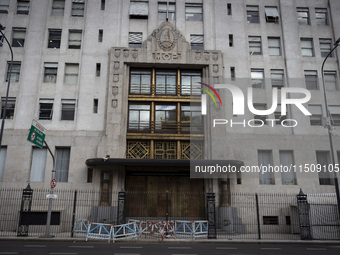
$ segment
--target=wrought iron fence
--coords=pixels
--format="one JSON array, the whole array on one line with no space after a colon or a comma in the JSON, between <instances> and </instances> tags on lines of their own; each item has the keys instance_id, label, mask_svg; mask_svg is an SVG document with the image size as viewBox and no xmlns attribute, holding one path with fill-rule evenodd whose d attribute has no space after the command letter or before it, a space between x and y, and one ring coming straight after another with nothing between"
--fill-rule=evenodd
<instances>
[{"instance_id":1,"label":"wrought iron fence","mask_svg":"<svg viewBox=\"0 0 340 255\"><path fill-rule=\"evenodd\" d=\"M52 202L52 216L50 234L61 237L72 237L75 222L82 220L86 224L93 222L104 224L118 225L123 222L127 223L130 219L142 221L184 221L189 222L207 220L207 194L194 192L147 192L143 191L137 192L127 191L124 203L118 203L118 191L111 193L109 206L100 206L101 194L99 190L73 190L57 189L53 191L58 197ZM259 194L229 193L227 194L216 194L215 215L216 237L228 239L283 239L288 240L301 239L300 215L296 194ZM309 218L308 225L312 239L340 239L340 222L338 218L335 194L307 194L307 211ZM20 214L23 189L0 189L0 236L17 236L20 216L25 214ZM45 233L48 202L46 195L50 193L50 189L34 189L30 213L26 215L26 222L28 226L28 236L41 236ZM123 205L124 209L118 208L118 204Z\"/></svg>"}]
</instances>

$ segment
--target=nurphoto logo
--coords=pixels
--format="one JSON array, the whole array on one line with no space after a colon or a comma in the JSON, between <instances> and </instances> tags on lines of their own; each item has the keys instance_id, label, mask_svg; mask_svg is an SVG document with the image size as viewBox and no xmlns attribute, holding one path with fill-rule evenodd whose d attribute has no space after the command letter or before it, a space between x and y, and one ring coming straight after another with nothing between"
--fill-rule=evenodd
<instances>
[{"instance_id":1,"label":"nurphoto logo","mask_svg":"<svg viewBox=\"0 0 340 255\"><path fill-rule=\"evenodd\" d=\"M281 88L280 97L277 88L272 88L272 106L268 109L263 110L255 109L253 99L253 88L249 87L247 90L247 107L250 112L257 116L267 116L275 112L275 111L280 104L281 112L281 116L287 116L287 105L294 105L306 116L310 116L311 114L303 104L307 103L311 98L311 93L307 89L294 87L286 88ZM208 88L216 95L222 107L222 101L219 95L215 89L227 89L232 94L232 111L233 115L245 115L245 96L242 90L237 86L229 84L215 84L215 88L205 83L200 83L204 86ZM259 118L257 119L252 119L248 120L244 119L241 121L236 121L225 119L213 119L213 127L220 125L225 125L229 123L231 127L238 125L238 126L261 127L265 124L265 120L272 127L280 120L282 127L294 127L298 125L297 119L268 119L263 120ZM206 94L202 94L201 107L201 115L207 115L207 98ZM214 102L216 107L217 104L215 99L211 92L203 88L199 88L208 94ZM290 98L293 97L299 96L299 98ZM281 100L279 105L278 102L279 98Z\"/></svg>"}]
</instances>

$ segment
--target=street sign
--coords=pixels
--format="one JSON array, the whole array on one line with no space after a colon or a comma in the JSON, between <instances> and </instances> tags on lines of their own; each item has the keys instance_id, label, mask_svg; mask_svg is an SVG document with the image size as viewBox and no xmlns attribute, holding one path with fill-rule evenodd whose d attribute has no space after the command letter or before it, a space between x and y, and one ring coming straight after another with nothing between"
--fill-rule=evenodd
<instances>
[{"instance_id":1,"label":"street sign","mask_svg":"<svg viewBox=\"0 0 340 255\"><path fill-rule=\"evenodd\" d=\"M46 198L49 199L57 199L57 194L50 194L46 195Z\"/></svg>"},{"instance_id":2,"label":"street sign","mask_svg":"<svg viewBox=\"0 0 340 255\"><path fill-rule=\"evenodd\" d=\"M54 179L52 179L50 184L51 186L51 188L55 188L56 186L56 180Z\"/></svg>"},{"instance_id":3,"label":"street sign","mask_svg":"<svg viewBox=\"0 0 340 255\"><path fill-rule=\"evenodd\" d=\"M32 123L30 131L28 135L27 140L31 142L41 148L43 148L45 136L46 130L44 127L35 120L33 120Z\"/></svg>"}]
</instances>

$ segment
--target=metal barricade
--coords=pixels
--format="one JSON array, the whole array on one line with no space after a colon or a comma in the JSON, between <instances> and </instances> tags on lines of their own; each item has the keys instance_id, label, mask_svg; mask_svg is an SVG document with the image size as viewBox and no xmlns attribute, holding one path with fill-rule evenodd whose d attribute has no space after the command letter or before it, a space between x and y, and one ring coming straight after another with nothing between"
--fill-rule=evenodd
<instances>
[{"instance_id":1,"label":"metal barricade","mask_svg":"<svg viewBox=\"0 0 340 255\"><path fill-rule=\"evenodd\" d=\"M193 236L194 241L195 239L196 238L207 238L208 236L208 221L194 221L193 224L193 231L194 229Z\"/></svg>"},{"instance_id":2,"label":"metal barricade","mask_svg":"<svg viewBox=\"0 0 340 255\"><path fill-rule=\"evenodd\" d=\"M80 219L82 220L75 220L73 232L75 237L85 237L87 235L88 229L88 224L89 224L87 220Z\"/></svg>"},{"instance_id":3,"label":"metal barricade","mask_svg":"<svg viewBox=\"0 0 340 255\"><path fill-rule=\"evenodd\" d=\"M136 222L130 222L126 224L112 226L112 237L113 241L117 239L119 239L134 238L139 237L139 229Z\"/></svg>"},{"instance_id":4,"label":"metal barricade","mask_svg":"<svg viewBox=\"0 0 340 255\"><path fill-rule=\"evenodd\" d=\"M208 234L208 222L206 221L176 221L175 224L175 232L176 236L188 237L192 237L195 241L196 238L207 238Z\"/></svg>"},{"instance_id":5,"label":"metal barricade","mask_svg":"<svg viewBox=\"0 0 340 255\"><path fill-rule=\"evenodd\" d=\"M108 240L109 244L110 242L113 230L113 225L109 224L94 223L90 223L88 229L86 237L86 241L89 239L97 239Z\"/></svg>"}]
</instances>

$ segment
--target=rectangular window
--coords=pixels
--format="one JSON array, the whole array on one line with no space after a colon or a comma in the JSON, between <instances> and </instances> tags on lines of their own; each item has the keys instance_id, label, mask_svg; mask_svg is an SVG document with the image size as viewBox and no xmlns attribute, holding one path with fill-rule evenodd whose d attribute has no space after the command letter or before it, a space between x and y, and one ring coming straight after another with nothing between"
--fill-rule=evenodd
<instances>
[{"instance_id":1,"label":"rectangular window","mask_svg":"<svg viewBox=\"0 0 340 255\"><path fill-rule=\"evenodd\" d=\"M45 171L46 163L47 149L45 148L42 149L35 147L34 146L33 150L31 167L30 178L30 182L44 182Z\"/></svg>"},{"instance_id":2,"label":"rectangular window","mask_svg":"<svg viewBox=\"0 0 340 255\"><path fill-rule=\"evenodd\" d=\"M235 68L236 67L230 67L231 80L234 81L236 77Z\"/></svg>"},{"instance_id":3,"label":"rectangular window","mask_svg":"<svg viewBox=\"0 0 340 255\"><path fill-rule=\"evenodd\" d=\"M142 47L142 33L140 32L130 32L129 35L129 47L132 48L138 48Z\"/></svg>"},{"instance_id":4,"label":"rectangular window","mask_svg":"<svg viewBox=\"0 0 340 255\"><path fill-rule=\"evenodd\" d=\"M177 109L176 105L170 105L172 104L166 105L160 104L155 106L155 130L156 132L160 132L175 133L177 130Z\"/></svg>"},{"instance_id":5,"label":"rectangular window","mask_svg":"<svg viewBox=\"0 0 340 255\"><path fill-rule=\"evenodd\" d=\"M192 70L183 70L181 73L181 95L201 95L201 91L198 87L202 79L202 75L201 71L197 70L198 71Z\"/></svg>"},{"instance_id":6,"label":"rectangular window","mask_svg":"<svg viewBox=\"0 0 340 255\"><path fill-rule=\"evenodd\" d=\"M336 71L324 71L324 76L325 86L326 90L330 91L334 91L338 90L337 76Z\"/></svg>"},{"instance_id":7,"label":"rectangular window","mask_svg":"<svg viewBox=\"0 0 340 255\"><path fill-rule=\"evenodd\" d=\"M22 14L27 15L29 14L30 2L29 0L17 0L17 14Z\"/></svg>"},{"instance_id":8,"label":"rectangular window","mask_svg":"<svg viewBox=\"0 0 340 255\"><path fill-rule=\"evenodd\" d=\"M279 23L279 15L278 10L276 6L272 7L266 6L265 9L266 22L269 23L277 23L275 24Z\"/></svg>"},{"instance_id":9,"label":"rectangular window","mask_svg":"<svg viewBox=\"0 0 340 255\"><path fill-rule=\"evenodd\" d=\"M203 133L203 121L201 111L201 107L200 105L196 105L190 104L192 105L181 105L181 133Z\"/></svg>"},{"instance_id":10,"label":"rectangular window","mask_svg":"<svg viewBox=\"0 0 340 255\"><path fill-rule=\"evenodd\" d=\"M264 82L264 70L262 69L251 69L251 83L253 88L264 88L265 83Z\"/></svg>"},{"instance_id":11,"label":"rectangular window","mask_svg":"<svg viewBox=\"0 0 340 255\"><path fill-rule=\"evenodd\" d=\"M266 115L255 115L254 113L254 124L259 126L266 125L267 123L266 119L268 119L268 116ZM262 110L260 111L267 110L267 105L265 104L254 104L254 108L257 110Z\"/></svg>"},{"instance_id":12,"label":"rectangular window","mask_svg":"<svg viewBox=\"0 0 340 255\"><path fill-rule=\"evenodd\" d=\"M61 38L62 30L60 29L49 29L48 47L49 48L60 48Z\"/></svg>"},{"instance_id":13,"label":"rectangular window","mask_svg":"<svg viewBox=\"0 0 340 255\"><path fill-rule=\"evenodd\" d=\"M84 16L85 8L85 0L73 0L72 2L72 6L71 15L74 16L78 17L82 17Z\"/></svg>"},{"instance_id":14,"label":"rectangular window","mask_svg":"<svg viewBox=\"0 0 340 255\"><path fill-rule=\"evenodd\" d=\"M130 94L151 94L151 70L147 69L131 69L130 76Z\"/></svg>"},{"instance_id":15,"label":"rectangular window","mask_svg":"<svg viewBox=\"0 0 340 255\"><path fill-rule=\"evenodd\" d=\"M272 160L272 151L268 150L258 150L258 163L259 167L263 166L267 166L268 167L272 165L273 165ZM265 172L261 170L263 169L261 167L260 178L260 184L275 184L275 177L273 172L268 172L270 171Z\"/></svg>"},{"instance_id":16,"label":"rectangular window","mask_svg":"<svg viewBox=\"0 0 340 255\"><path fill-rule=\"evenodd\" d=\"M70 147L57 147L56 150L56 169L55 178L57 182L67 182L68 180L69 171L70 153Z\"/></svg>"},{"instance_id":17,"label":"rectangular window","mask_svg":"<svg viewBox=\"0 0 340 255\"><path fill-rule=\"evenodd\" d=\"M129 106L128 128L128 132L150 132L150 122L151 108L150 104L144 104L130 103Z\"/></svg>"},{"instance_id":18,"label":"rectangular window","mask_svg":"<svg viewBox=\"0 0 340 255\"><path fill-rule=\"evenodd\" d=\"M82 34L82 30L69 30L69 35L68 48L71 49L79 49L81 48Z\"/></svg>"},{"instance_id":19,"label":"rectangular window","mask_svg":"<svg viewBox=\"0 0 340 255\"><path fill-rule=\"evenodd\" d=\"M62 100L61 103L62 103L61 112L61 120L74 120L75 114L75 112L76 100Z\"/></svg>"},{"instance_id":20,"label":"rectangular window","mask_svg":"<svg viewBox=\"0 0 340 255\"><path fill-rule=\"evenodd\" d=\"M203 35L190 35L190 37L191 49L202 50L204 49L204 39Z\"/></svg>"},{"instance_id":21,"label":"rectangular window","mask_svg":"<svg viewBox=\"0 0 340 255\"><path fill-rule=\"evenodd\" d=\"M281 51L280 38L278 37L268 37L268 52L270 56L281 56Z\"/></svg>"},{"instance_id":22,"label":"rectangular window","mask_svg":"<svg viewBox=\"0 0 340 255\"><path fill-rule=\"evenodd\" d=\"M332 48L332 40L330 39L321 39L320 37L319 41L320 45L321 57L325 58L330 52ZM328 57L333 57L333 54L332 54Z\"/></svg>"},{"instance_id":23,"label":"rectangular window","mask_svg":"<svg viewBox=\"0 0 340 255\"><path fill-rule=\"evenodd\" d=\"M318 90L318 82L317 71L304 71L304 72L306 87L309 90Z\"/></svg>"},{"instance_id":24,"label":"rectangular window","mask_svg":"<svg viewBox=\"0 0 340 255\"><path fill-rule=\"evenodd\" d=\"M322 106L320 105L308 105L308 109L312 115L310 117L310 125L315 126L321 126L323 124L322 117Z\"/></svg>"},{"instance_id":25,"label":"rectangular window","mask_svg":"<svg viewBox=\"0 0 340 255\"><path fill-rule=\"evenodd\" d=\"M279 221L278 216L263 216L263 225L279 225Z\"/></svg>"},{"instance_id":26,"label":"rectangular window","mask_svg":"<svg viewBox=\"0 0 340 255\"><path fill-rule=\"evenodd\" d=\"M20 75L21 63L22 62L13 62L12 64L11 77L10 74L10 68L11 62L7 62L7 70L6 81L8 81L10 75L10 82L19 82Z\"/></svg>"},{"instance_id":27,"label":"rectangular window","mask_svg":"<svg viewBox=\"0 0 340 255\"><path fill-rule=\"evenodd\" d=\"M329 151L316 151L316 155L317 163L321 165L324 171L319 172L319 184L322 185L334 185L334 182L333 173L329 172L330 159L330 155Z\"/></svg>"},{"instance_id":28,"label":"rectangular window","mask_svg":"<svg viewBox=\"0 0 340 255\"><path fill-rule=\"evenodd\" d=\"M13 97L9 97L7 101L7 103L5 119L13 119L14 115L16 100L17 99ZM2 97L1 100L1 119L3 119L3 113L5 106L5 97Z\"/></svg>"},{"instance_id":29,"label":"rectangular window","mask_svg":"<svg viewBox=\"0 0 340 255\"><path fill-rule=\"evenodd\" d=\"M280 88L284 87L284 70L278 69L272 69L270 70L271 74L271 81L273 89L275 87L279 89L282 89Z\"/></svg>"},{"instance_id":30,"label":"rectangular window","mask_svg":"<svg viewBox=\"0 0 340 255\"><path fill-rule=\"evenodd\" d=\"M185 6L185 13L186 21L203 21L203 5L198 3L197 4L193 3L186 3Z\"/></svg>"},{"instance_id":31,"label":"rectangular window","mask_svg":"<svg viewBox=\"0 0 340 255\"><path fill-rule=\"evenodd\" d=\"M7 151L7 147L3 146L1 146L0 151L0 182L3 181L3 177L5 168L6 157Z\"/></svg>"},{"instance_id":32,"label":"rectangular window","mask_svg":"<svg viewBox=\"0 0 340 255\"><path fill-rule=\"evenodd\" d=\"M310 24L309 17L309 9L307 8L297 8L297 12L298 24L303 25L308 25Z\"/></svg>"},{"instance_id":33,"label":"rectangular window","mask_svg":"<svg viewBox=\"0 0 340 255\"><path fill-rule=\"evenodd\" d=\"M261 37L259 36L248 36L249 46L249 54L252 55L262 55L262 46Z\"/></svg>"},{"instance_id":34,"label":"rectangular window","mask_svg":"<svg viewBox=\"0 0 340 255\"><path fill-rule=\"evenodd\" d=\"M93 113L96 114L98 113L98 99L94 99L93 102Z\"/></svg>"},{"instance_id":35,"label":"rectangular window","mask_svg":"<svg viewBox=\"0 0 340 255\"><path fill-rule=\"evenodd\" d=\"M56 16L62 16L64 15L65 1L66 0L53 0L52 5L52 10L51 15Z\"/></svg>"},{"instance_id":36,"label":"rectangular window","mask_svg":"<svg viewBox=\"0 0 340 255\"><path fill-rule=\"evenodd\" d=\"M26 28L13 28L12 46L13 47L24 47L26 31Z\"/></svg>"},{"instance_id":37,"label":"rectangular window","mask_svg":"<svg viewBox=\"0 0 340 255\"><path fill-rule=\"evenodd\" d=\"M176 95L176 91L177 83L176 81L177 75L176 71L158 70L156 72L156 95Z\"/></svg>"},{"instance_id":38,"label":"rectangular window","mask_svg":"<svg viewBox=\"0 0 340 255\"><path fill-rule=\"evenodd\" d=\"M176 17L175 13L175 9L176 9L175 3L168 3L167 5L167 2L159 2L158 5L158 19L161 20L166 20L168 17L168 20L175 20Z\"/></svg>"},{"instance_id":39,"label":"rectangular window","mask_svg":"<svg viewBox=\"0 0 340 255\"><path fill-rule=\"evenodd\" d=\"M316 22L317 25L326 25L328 24L327 17L327 9L325 8L315 8Z\"/></svg>"},{"instance_id":40,"label":"rectangular window","mask_svg":"<svg viewBox=\"0 0 340 255\"><path fill-rule=\"evenodd\" d=\"M79 68L79 64L67 63L65 65L65 72L64 83L69 84L77 84L78 82L78 76Z\"/></svg>"},{"instance_id":41,"label":"rectangular window","mask_svg":"<svg viewBox=\"0 0 340 255\"><path fill-rule=\"evenodd\" d=\"M278 104L276 110L275 109L274 114L276 121L275 123L278 125L281 125L282 121L284 121L287 117L287 115L281 115L281 106L282 105Z\"/></svg>"},{"instance_id":42,"label":"rectangular window","mask_svg":"<svg viewBox=\"0 0 340 255\"><path fill-rule=\"evenodd\" d=\"M93 168L88 168L87 175L87 183L92 183L93 181Z\"/></svg>"},{"instance_id":43,"label":"rectangular window","mask_svg":"<svg viewBox=\"0 0 340 255\"><path fill-rule=\"evenodd\" d=\"M285 167L290 171L282 171L281 173L282 185L296 185L296 178L295 173L293 169L294 163L293 151L279 151L280 158L280 162L281 166Z\"/></svg>"},{"instance_id":44,"label":"rectangular window","mask_svg":"<svg viewBox=\"0 0 340 255\"><path fill-rule=\"evenodd\" d=\"M56 83L57 78L58 64L59 63L44 63L44 77L43 82L46 83Z\"/></svg>"},{"instance_id":45,"label":"rectangular window","mask_svg":"<svg viewBox=\"0 0 340 255\"><path fill-rule=\"evenodd\" d=\"M105 10L105 0L101 0L101 10Z\"/></svg>"},{"instance_id":46,"label":"rectangular window","mask_svg":"<svg viewBox=\"0 0 340 255\"><path fill-rule=\"evenodd\" d=\"M329 106L328 108L331 115L331 120L333 125L336 126L340 126L340 106Z\"/></svg>"},{"instance_id":47,"label":"rectangular window","mask_svg":"<svg viewBox=\"0 0 340 255\"><path fill-rule=\"evenodd\" d=\"M54 100L52 99L40 99L39 104L39 120L52 120L53 112L53 106Z\"/></svg>"},{"instance_id":48,"label":"rectangular window","mask_svg":"<svg viewBox=\"0 0 340 255\"><path fill-rule=\"evenodd\" d=\"M229 34L229 47L233 47L233 34Z\"/></svg>"},{"instance_id":49,"label":"rectangular window","mask_svg":"<svg viewBox=\"0 0 340 255\"><path fill-rule=\"evenodd\" d=\"M259 7L257 6L246 6L246 10L247 20L248 23L259 23Z\"/></svg>"},{"instance_id":50,"label":"rectangular window","mask_svg":"<svg viewBox=\"0 0 340 255\"><path fill-rule=\"evenodd\" d=\"M301 38L301 50L302 56L311 57L315 56L314 55L313 44L313 39L311 38Z\"/></svg>"},{"instance_id":51,"label":"rectangular window","mask_svg":"<svg viewBox=\"0 0 340 255\"><path fill-rule=\"evenodd\" d=\"M101 63L96 63L96 77L100 77L101 71Z\"/></svg>"},{"instance_id":52,"label":"rectangular window","mask_svg":"<svg viewBox=\"0 0 340 255\"><path fill-rule=\"evenodd\" d=\"M232 15L232 7L231 3L227 3L227 11L228 15Z\"/></svg>"},{"instance_id":53,"label":"rectangular window","mask_svg":"<svg viewBox=\"0 0 340 255\"><path fill-rule=\"evenodd\" d=\"M103 29L99 29L98 36L98 42L103 42Z\"/></svg>"},{"instance_id":54,"label":"rectangular window","mask_svg":"<svg viewBox=\"0 0 340 255\"><path fill-rule=\"evenodd\" d=\"M130 9L129 14L130 18L139 19L147 19L148 17L148 2L136 1L131 1L130 4Z\"/></svg>"},{"instance_id":55,"label":"rectangular window","mask_svg":"<svg viewBox=\"0 0 340 255\"><path fill-rule=\"evenodd\" d=\"M9 1L11 0L0 0L0 13L8 13L9 7ZM1 178L0 180L1 182Z\"/></svg>"}]
</instances>

